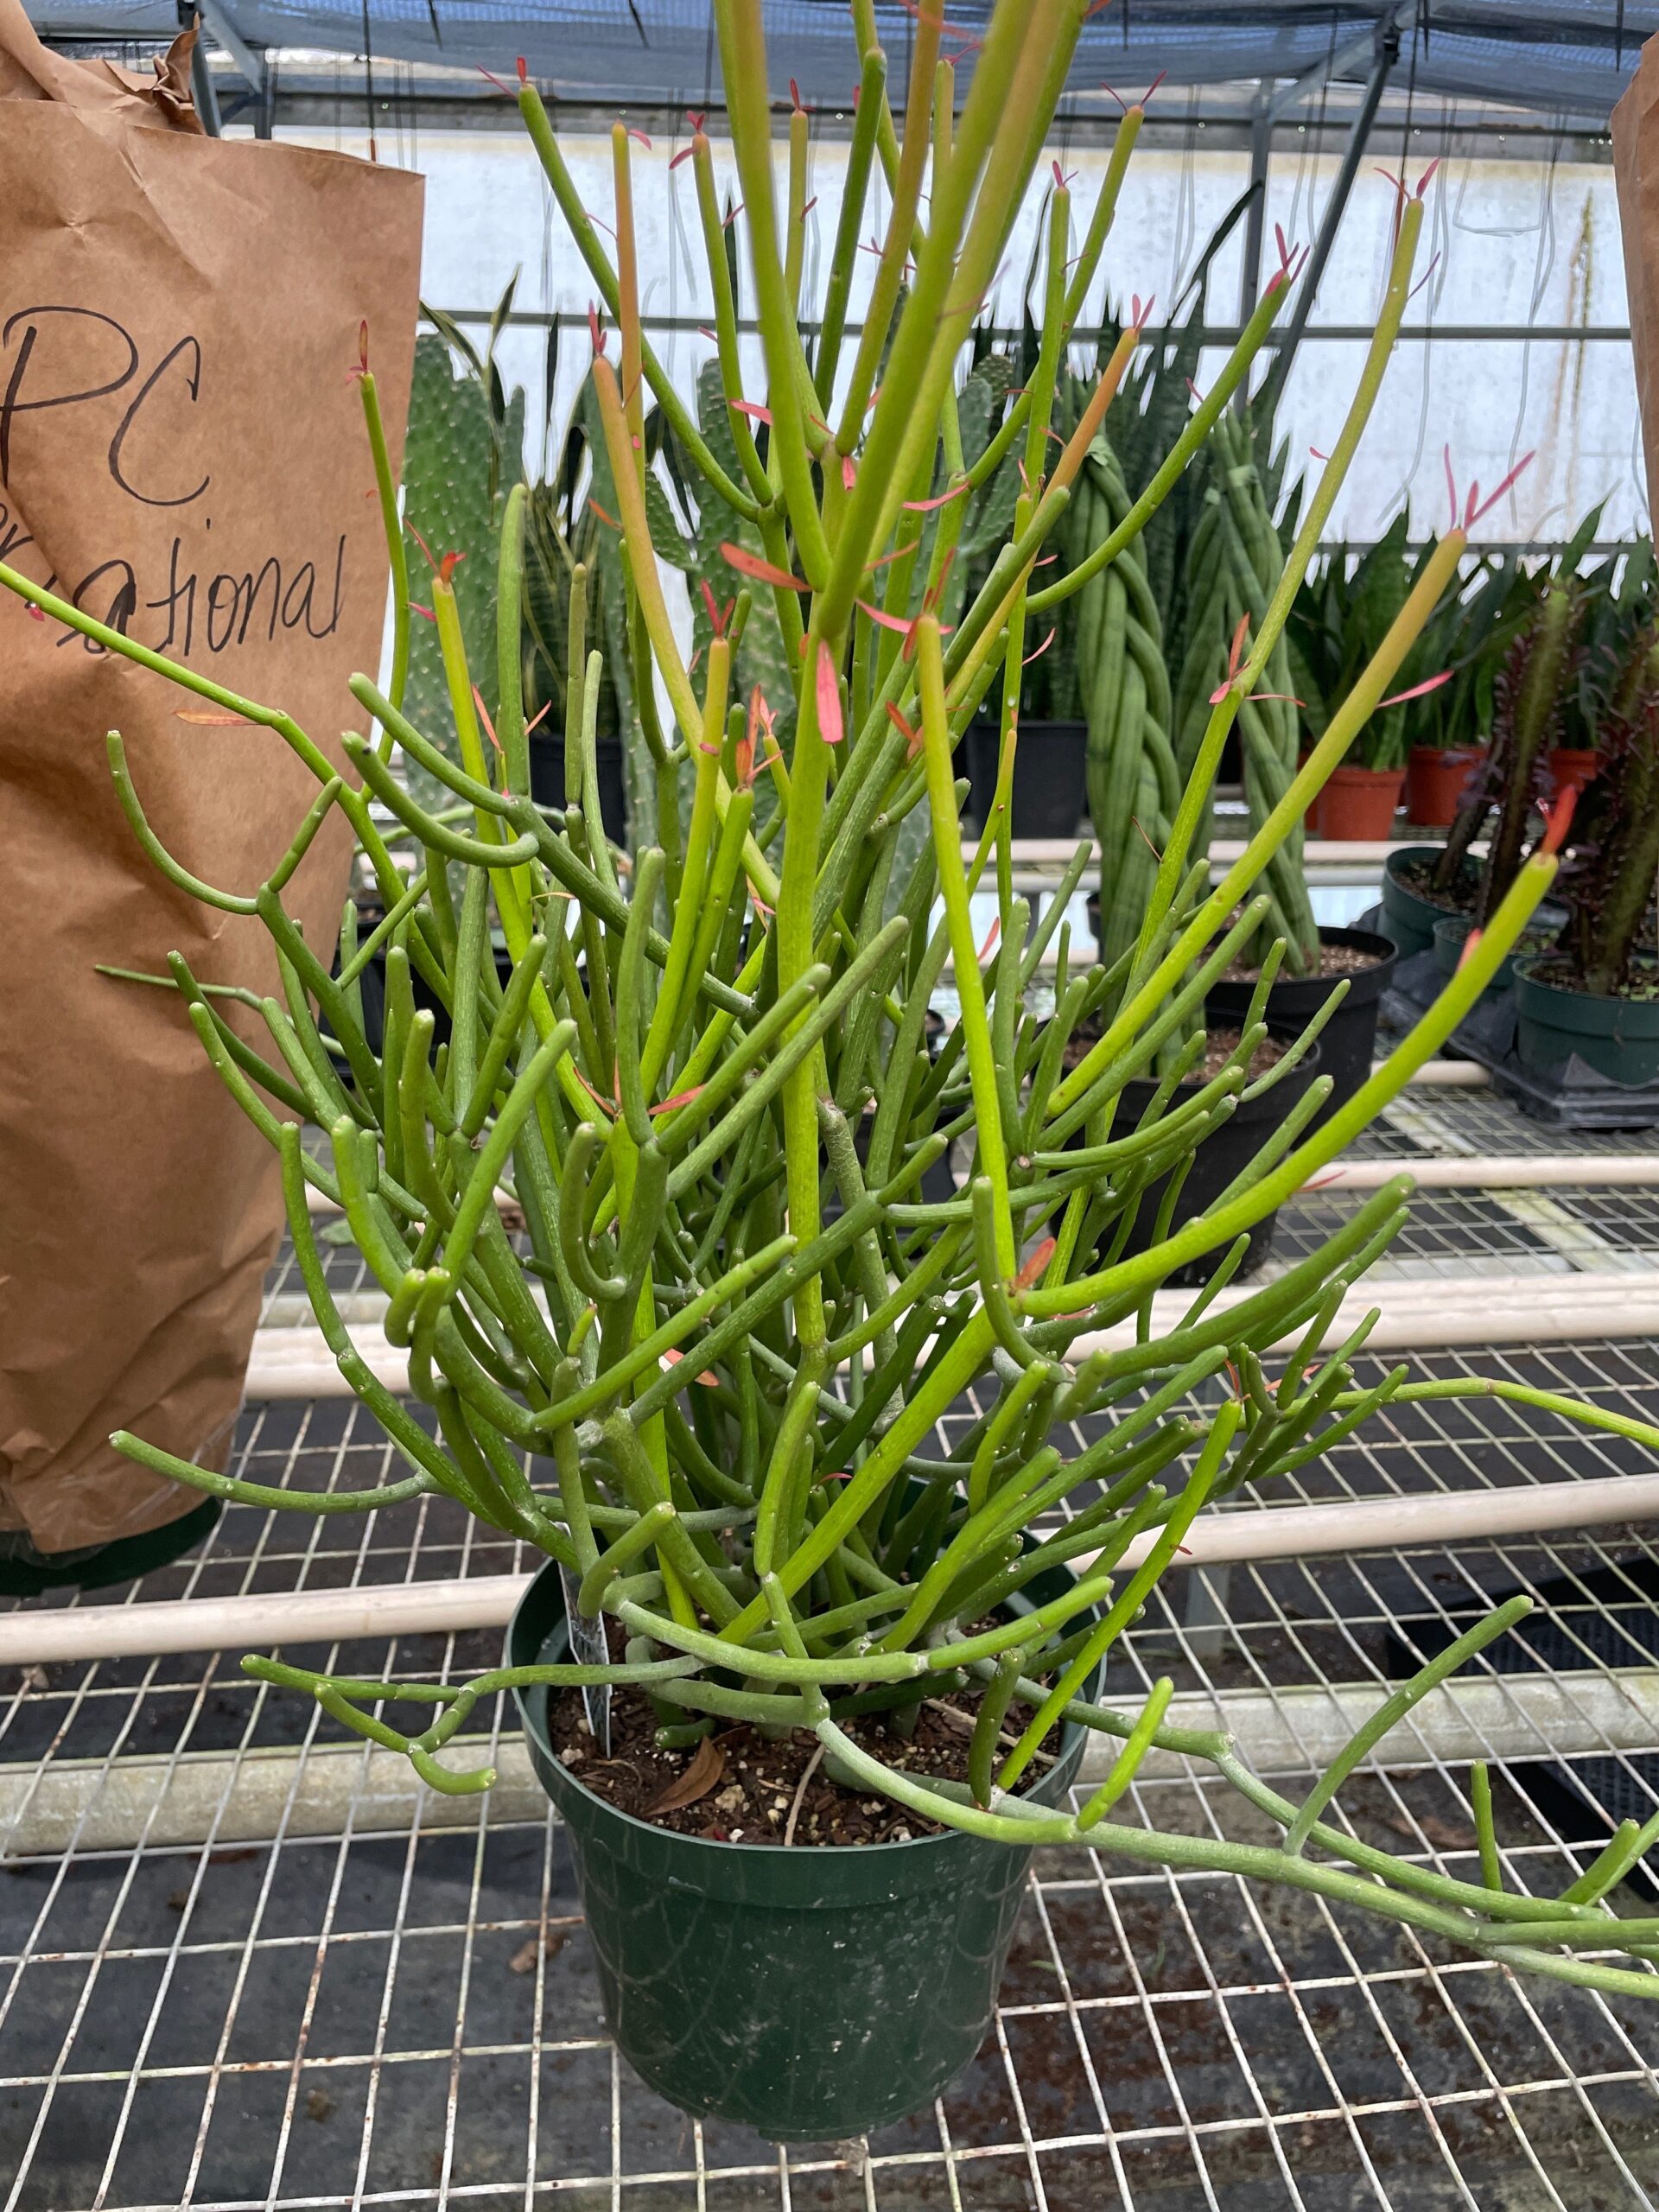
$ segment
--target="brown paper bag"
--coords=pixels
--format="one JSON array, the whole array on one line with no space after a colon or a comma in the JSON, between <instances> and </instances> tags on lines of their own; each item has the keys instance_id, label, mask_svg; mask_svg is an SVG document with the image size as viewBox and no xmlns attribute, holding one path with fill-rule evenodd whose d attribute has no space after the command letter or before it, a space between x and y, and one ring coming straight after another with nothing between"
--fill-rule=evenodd
<instances>
[{"instance_id":1,"label":"brown paper bag","mask_svg":"<svg viewBox=\"0 0 1659 2212\"><path fill-rule=\"evenodd\" d=\"M416 321L423 180L294 145L211 140L194 124L183 41L149 86L120 70L66 61L40 47L16 0L0 0L0 558L135 637L261 702L284 706L332 754L352 707L346 677L378 663L388 572L354 369L364 323L397 464ZM263 925L207 909L166 884L139 848L111 790L104 733L118 728L150 824L182 864L229 890L251 893L278 859L317 786L270 732L189 719L199 701L0 594L0 808L5 871L0 1106L0 1528L22 1529L41 1553L69 1551L159 1527L198 1500L114 1453L107 1433L124 1426L179 1455L223 1466L282 1209L275 1157L219 1085L174 992L105 978L97 963L161 974L175 947L204 979L279 988ZM348 884L350 832L334 815L285 897L314 945L332 942Z\"/></svg>"},{"instance_id":2,"label":"brown paper bag","mask_svg":"<svg viewBox=\"0 0 1659 2212\"><path fill-rule=\"evenodd\" d=\"M1643 46L1635 76L1614 109L1611 120L1614 166L1622 232L1633 352L1652 514L1659 518L1659 37Z\"/></svg>"}]
</instances>

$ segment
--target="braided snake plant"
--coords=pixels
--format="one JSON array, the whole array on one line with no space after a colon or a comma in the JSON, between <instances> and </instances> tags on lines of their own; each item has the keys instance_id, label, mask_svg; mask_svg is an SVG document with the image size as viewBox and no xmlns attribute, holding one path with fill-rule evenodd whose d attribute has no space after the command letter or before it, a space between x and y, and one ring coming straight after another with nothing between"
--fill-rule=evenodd
<instances>
[{"instance_id":1,"label":"braided snake plant","mask_svg":"<svg viewBox=\"0 0 1659 2212\"><path fill-rule=\"evenodd\" d=\"M280 1152L293 1244L326 1339L408 1470L378 1489L308 1494L195 1469L124 1433L132 1458L224 1498L305 1512L370 1513L435 1492L574 1573L583 1612L615 1624L618 1661L498 1670L463 1686L347 1681L251 1657L256 1677L298 1688L449 1793L485 1789L493 1774L446 1764L480 1699L515 1683L637 1685L678 1742L727 1717L817 1733L836 1777L966 1831L1286 1881L1559 1978L1647 1994L1646 1958L1659 1923L1614 1919L1603 1898L1652 1838L1628 1826L1560 1899L1503 1888L1482 1775L1473 1791L1485 1878L1464 1882L1370 1848L1327 1816L1344 1777L1402 1712L1513 1618L1501 1611L1395 1694L1298 1804L1249 1774L1223 1735L1169 1726L1167 1680L1131 1715L1080 1697L1208 1502L1298 1466L1387 1404L1495 1390L1659 1445L1642 1425L1506 1383L1355 1381L1371 1317L1330 1344L1343 1296L1402 1224L1410 1179L1390 1180L1320 1249L1237 1302L1217 1301L1256 1220L1300 1187L1391 1099L1479 995L1554 877L1553 853L1531 857L1445 995L1351 1103L1309 1139L1319 1083L1205 1217L1121 1257L1142 1198L1234 1110L1263 1025L1252 1020L1222 1070L1175 1100L1194 1045L1132 1128L1116 1103L1270 910L1273 862L1398 669L1465 548L1450 531L1374 658L1219 882L1192 855L1224 741L1264 675L1374 401L1408 289L1424 209L1406 200L1374 342L1294 549L1215 696L1129 939L1110 969L1075 957L1063 918L1086 848L1035 931L1014 887L1006 804L964 855L953 752L988 692L1013 703L1027 634L1129 548L1245 379L1292 283L1274 283L1146 490L1069 568L1040 567L1140 332L1126 330L1066 442L1048 435L1063 337L1097 268L1142 111L1129 106L1086 222L1059 181L1049 201L1047 320L1038 370L971 472L963 467L953 395L961 344L1005 254L1086 11L1085 0L999 0L960 105L933 16L917 16L903 118L890 110L869 0L854 0L862 84L816 349L800 330L807 117L792 113L778 194L760 0L714 0L766 374L763 404L744 389L709 140L690 142L736 473L719 461L643 334L637 291L629 133L614 132L613 247L579 200L535 86L517 94L530 135L608 320L592 363L630 592L631 686L659 785L654 844L621 860L601 833L592 753L597 664L574 653L565 730L580 792L562 813L530 799L519 673L523 493L502 532L496 725L480 728L448 562L430 581L459 761L365 676L351 686L376 734L346 736L344 771L289 716L145 649L8 569L0 580L35 609L281 740L315 775L315 802L264 883L242 895L188 875L155 838L111 734L117 789L149 852L175 884L270 931L284 991L258 1005L270 1044L257 1051L181 960L171 980L229 1090ZM682 659L646 515L645 388L731 522L706 651ZM1271 1847L1166 1834L1109 1815L1154 1745L1217 1770L1280 1832ZM329 809L346 814L378 884L385 919L359 943L348 910L336 973L291 924L283 888ZM846 1713L984 1686L966 1785L897 1771L851 1739ZM385 1334L408 1351L407 1397L376 1380L333 1301L311 1224L313 1195L335 1206L388 1300ZM1026 479L1007 543L948 634L938 614L967 486L1023 436ZM1065 1716L1122 1741L1110 1776L1077 1813L1029 1807L1018 1785ZM732 696L734 652L762 594L781 627L793 697ZM890 211L856 341L847 308L875 164ZM1173 1326L1154 1327L1154 1294L1177 1268L1220 1247L1227 1255ZM386 963L385 1047L369 1049L358 981L377 950ZM952 1140L972 1154L965 1187L930 1201L921 1179ZM949 973L962 1016L936 1053L925 1042L929 997ZM1026 1585L1059 1562L1076 1570L1069 1595L1018 1611ZM999 908L994 943L976 945L969 899L982 884ZM436 813L410 796L397 753L446 787ZM936 1425L970 1390L977 1412L944 1457ZM1039 1016L1026 995L1053 944L1054 1014ZM1102 1034L1066 1068L1067 1037L1109 998ZM400 872L384 830L388 810L416 860ZM1005 707L1002 798L1019 735ZM788 758L768 737L788 704Z\"/></svg>"}]
</instances>

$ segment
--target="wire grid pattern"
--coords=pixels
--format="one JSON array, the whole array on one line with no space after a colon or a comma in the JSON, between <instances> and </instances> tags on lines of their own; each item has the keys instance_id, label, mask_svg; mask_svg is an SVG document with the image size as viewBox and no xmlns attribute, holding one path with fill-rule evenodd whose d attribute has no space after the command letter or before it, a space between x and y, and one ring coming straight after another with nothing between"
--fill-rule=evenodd
<instances>
[{"instance_id":1,"label":"wire grid pattern","mask_svg":"<svg viewBox=\"0 0 1659 2212\"><path fill-rule=\"evenodd\" d=\"M1408 1221L1370 1276L1372 1281L1476 1273L1557 1273L1605 1265L1606 1246L1624 1255L1617 1266L1648 1260L1659 1269L1659 1188L1588 1185L1523 1194L1419 1189L1411 1199ZM1644 1153L1659 1150L1653 1131L1562 1133L1546 1128L1488 1092L1438 1089L1408 1092L1392 1104L1349 1148L1350 1158L1398 1160L1403 1173L1424 1157L1504 1157ZM1270 1271L1305 1256L1342 1225L1370 1194L1332 1191L1302 1194L1280 1210ZM354 1244L331 1241L335 1224L324 1218L315 1224L326 1275L346 1322L378 1319L386 1300ZM289 1238L284 1237L264 1290L261 1325L277 1327L310 1321L311 1311ZM1539 1216L1568 1218L1578 1232L1565 1238L1540 1229ZM957 1147L957 1173L966 1172Z\"/></svg>"},{"instance_id":2,"label":"wire grid pattern","mask_svg":"<svg viewBox=\"0 0 1659 2212\"><path fill-rule=\"evenodd\" d=\"M1659 1132L1649 1127L1622 1130L1562 1128L1529 1116L1491 1089L1409 1085L1385 1111L1382 1122L1396 1135L1409 1133L1421 1154L1541 1156L1614 1154L1650 1154L1659 1149Z\"/></svg>"},{"instance_id":3,"label":"wire grid pattern","mask_svg":"<svg viewBox=\"0 0 1659 2212\"><path fill-rule=\"evenodd\" d=\"M1388 1926L1214 1876L1171 1877L1077 1853L1039 1859L992 2037L938 2106L868 2145L777 2148L723 2123L695 2126L642 2088L607 2043L563 1833L548 1821L493 1820L486 1800L474 1827L290 1835L281 1821L270 1843L76 1850L0 1868L0 2195L7 2212L315 2205L912 2208L1280 2206L1641 2206L1659 2192L1659 2012L1509 1976ZM1128 1702L1166 1671L1185 1688L1388 1681L1401 1643L1408 1662L1494 1592L1571 1581L1556 1612L1592 1662L1592 1615L1610 1611L1605 1574L1659 1573L1652 1535L1611 1530L1567 1548L1533 1540L1231 1569L1226 1632L1196 1627L1160 1596L1116 1656L1108 1695ZM12 1679L0 1719L5 1765L221 1751L227 1793L239 1759L257 1745L322 1743L336 1732L317 1711L247 1682L224 1657L105 1662ZM232 1507L198 1556L149 1578L127 1599L504 1571L519 1557L438 1498L376 1521L311 1523ZM1485 1402L1401 1408L1284 1485L1312 1498L1587 1477L1639 1465L1636 1447ZM251 1408L238 1440L238 1470L257 1479L358 1485L383 1474L386 1446L354 1402ZM1433 1764L1412 1773L1362 1774L1344 1795L1344 1816L1368 1840L1468 1872L1463 1777ZM1607 1823L1534 1765L1503 1770L1498 1813L1510 1880L1558 1890L1605 1837ZM1436 1357L1428 1371L1514 1375L1659 1419L1659 1351L1639 1342L1546 1353ZM288 1654L356 1672L458 1677L494 1662L499 1639L483 1633ZM1222 1789L1194 1776L1141 1783L1128 1815L1160 1828L1263 1840L1262 1823Z\"/></svg>"}]
</instances>

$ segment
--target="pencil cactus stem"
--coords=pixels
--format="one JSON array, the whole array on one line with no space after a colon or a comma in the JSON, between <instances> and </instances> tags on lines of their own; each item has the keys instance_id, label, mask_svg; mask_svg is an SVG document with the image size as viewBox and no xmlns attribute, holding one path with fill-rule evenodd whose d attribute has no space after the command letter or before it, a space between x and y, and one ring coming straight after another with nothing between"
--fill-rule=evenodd
<instances>
[{"instance_id":1,"label":"pencil cactus stem","mask_svg":"<svg viewBox=\"0 0 1659 2212\"><path fill-rule=\"evenodd\" d=\"M814 377L820 412L827 417L834 396L837 370L880 119L886 112L887 60L880 48L872 44L862 55L859 99L855 115L844 183L823 310Z\"/></svg>"},{"instance_id":2,"label":"pencil cactus stem","mask_svg":"<svg viewBox=\"0 0 1659 2212\"><path fill-rule=\"evenodd\" d=\"M735 157L743 191L758 318L767 370L773 433L771 459L778 468L802 571L817 590L830 573L830 556L812 481L801 391L810 385L778 244L766 54L759 0L714 0Z\"/></svg>"},{"instance_id":3,"label":"pencil cactus stem","mask_svg":"<svg viewBox=\"0 0 1659 2212\"><path fill-rule=\"evenodd\" d=\"M1376 404L1411 289L1411 279L1424 216L1424 202L1413 198L1402 213L1382 306L1353 399L1327 461L1306 505L1299 530L1251 652L1238 678L1240 690L1260 677L1334 508L1335 503Z\"/></svg>"},{"instance_id":4,"label":"pencil cactus stem","mask_svg":"<svg viewBox=\"0 0 1659 2212\"><path fill-rule=\"evenodd\" d=\"M798 107L791 111L789 127L788 226L784 284L791 308L798 315L800 305L800 289L804 245L807 169L809 145L809 119L804 111Z\"/></svg>"},{"instance_id":5,"label":"pencil cactus stem","mask_svg":"<svg viewBox=\"0 0 1659 2212\"><path fill-rule=\"evenodd\" d=\"M588 662L587 628L588 569L583 563L576 562L571 571L567 605L567 677L563 735L564 793L567 804L581 804L582 798L582 733L584 726Z\"/></svg>"},{"instance_id":6,"label":"pencil cactus stem","mask_svg":"<svg viewBox=\"0 0 1659 2212\"><path fill-rule=\"evenodd\" d=\"M889 188L893 188L901 158L900 146L886 91L885 79L879 97L877 143ZM879 35L873 0L850 0L850 12L855 43L866 63L873 53L880 52Z\"/></svg>"},{"instance_id":7,"label":"pencil cactus stem","mask_svg":"<svg viewBox=\"0 0 1659 2212\"><path fill-rule=\"evenodd\" d=\"M1147 1255L1120 1262L1095 1276L1024 1294L1021 1311L1035 1318L1089 1310L1105 1297L1127 1294L1236 1236L1299 1189L1373 1120L1441 1045L1491 982L1554 880L1557 864L1553 855L1540 854L1527 861L1492 922L1440 997L1357 1092L1318 1131L1248 1192L1173 1236Z\"/></svg>"},{"instance_id":8,"label":"pencil cactus stem","mask_svg":"<svg viewBox=\"0 0 1659 2212\"><path fill-rule=\"evenodd\" d=\"M621 390L626 419L634 453L634 466L642 480L645 472L642 352L629 137L627 128L620 121L613 125L612 140L613 186L617 243L617 316L621 342Z\"/></svg>"},{"instance_id":9,"label":"pencil cactus stem","mask_svg":"<svg viewBox=\"0 0 1659 2212\"><path fill-rule=\"evenodd\" d=\"M617 274L575 188L539 92L531 83L520 86L518 101L521 115L570 234L589 270L606 307L614 317L620 307ZM758 521L760 510L756 502L727 474L709 448L671 378L642 334L641 358L644 374L670 423L711 486L747 520Z\"/></svg>"},{"instance_id":10,"label":"pencil cactus stem","mask_svg":"<svg viewBox=\"0 0 1659 2212\"><path fill-rule=\"evenodd\" d=\"M785 991L804 978L817 959L812 897L818 868L828 763L828 737L820 726L821 670L828 669L828 688L835 689L839 655L820 632L816 615L806 633L805 660L790 783L790 795L776 925L779 987ZM816 1068L809 1061L792 1071L784 1087L783 1099L789 1224L799 1243L809 1245L818 1234L820 1215ZM815 1276L804 1284L797 1306L797 1327L804 1347L821 1346L827 1334L821 1285Z\"/></svg>"},{"instance_id":11,"label":"pencil cactus stem","mask_svg":"<svg viewBox=\"0 0 1659 2212\"><path fill-rule=\"evenodd\" d=\"M999 1771L996 1783L1002 1792L1012 1789L1035 1755L1046 1734L1090 1680L1106 1655L1139 1611L1216 1483L1241 1421L1244 1409L1236 1399L1224 1401L1214 1415L1206 1441L1185 1488L1147 1558L1113 1599L1103 1618L1045 1699Z\"/></svg>"},{"instance_id":12,"label":"pencil cactus stem","mask_svg":"<svg viewBox=\"0 0 1659 2212\"><path fill-rule=\"evenodd\" d=\"M694 947L701 928L717 830L715 797L730 673L731 649L726 639L715 638L709 647L703 715L696 752L693 805L679 894L674 904L669 959L663 976L650 1028L642 1051L641 1084L648 1102L665 1065L685 1007L685 995Z\"/></svg>"},{"instance_id":13,"label":"pencil cactus stem","mask_svg":"<svg viewBox=\"0 0 1659 2212\"><path fill-rule=\"evenodd\" d=\"M1036 499L1046 473L1046 458L1056 378L1067 329L1064 309L1066 254L1070 236L1071 195L1064 186L1057 184L1050 197L1046 243L1047 264L1043 317L1037 365L1030 385L1025 461L1026 480L1030 499ZM1104 415L1103 404L1095 420Z\"/></svg>"},{"instance_id":14,"label":"pencil cactus stem","mask_svg":"<svg viewBox=\"0 0 1659 2212\"><path fill-rule=\"evenodd\" d=\"M1284 1849L1294 1858L1300 1854L1319 1815L1335 1798L1344 1781L1375 1745L1437 1685L1533 1609L1531 1598L1518 1594L1435 1656L1389 1696L1351 1737L1305 1799L1286 1835Z\"/></svg>"},{"instance_id":15,"label":"pencil cactus stem","mask_svg":"<svg viewBox=\"0 0 1659 2212\"><path fill-rule=\"evenodd\" d=\"M935 67L931 128L932 183L936 188L951 154L956 105L956 74L953 62L942 57Z\"/></svg>"},{"instance_id":16,"label":"pencil cactus stem","mask_svg":"<svg viewBox=\"0 0 1659 2212\"><path fill-rule=\"evenodd\" d=\"M887 226L866 309L862 329L836 439L837 450L850 454L856 448L903 285L925 171L928 130L928 94L940 39L939 19L925 8L918 16L911 54L905 141L891 180L893 196ZM886 108L884 65L880 80L881 113Z\"/></svg>"},{"instance_id":17,"label":"pencil cactus stem","mask_svg":"<svg viewBox=\"0 0 1659 2212\"><path fill-rule=\"evenodd\" d=\"M698 130L692 142L693 179L714 302L716 353L723 391L730 407L731 430L741 468L757 498L769 509L773 497L772 483L760 457L747 416L741 406L745 398L741 370L737 314L717 198L711 147L706 135Z\"/></svg>"},{"instance_id":18,"label":"pencil cactus stem","mask_svg":"<svg viewBox=\"0 0 1659 2212\"><path fill-rule=\"evenodd\" d=\"M1169 910L1187 863L1229 730L1242 702L1255 689L1278 639L1376 403L1410 290L1410 278L1421 226L1422 203L1412 200L1404 211L1396 237L1382 308L1352 400L1245 661L1216 704L1172 827L1137 946L1137 970L1148 956L1153 938ZM1300 773L1292 789L1305 807L1342 755L1322 742L1317 752L1321 762L1318 780ZM1267 851L1274 849L1300 816L1289 813L1289 794L1269 815L1269 823L1283 823ZM1433 610L1414 594L1407 604L1417 607L1414 639ZM1455 539L1459 556L1465 539L1454 529L1435 550L1435 564ZM1441 588L1449 569L1440 566L1436 588ZM1371 696L1371 706L1384 694L1386 683ZM1280 284L1265 306L1289 288ZM1357 734L1357 722L1347 730L1350 738Z\"/></svg>"},{"instance_id":19,"label":"pencil cactus stem","mask_svg":"<svg viewBox=\"0 0 1659 2212\"><path fill-rule=\"evenodd\" d=\"M527 487L521 482L510 488L503 518L496 588L497 707L496 734L502 753L502 786L519 798L531 795L529 751L524 725L522 635ZM394 685L392 702L401 703Z\"/></svg>"},{"instance_id":20,"label":"pencil cactus stem","mask_svg":"<svg viewBox=\"0 0 1659 2212\"><path fill-rule=\"evenodd\" d=\"M1114 222L1123 181L1144 120L1145 109L1138 102L1126 108L1114 137L1105 176L1093 209L1084 244L1069 279L1064 309L1066 324L1075 324L1081 314Z\"/></svg>"},{"instance_id":21,"label":"pencil cactus stem","mask_svg":"<svg viewBox=\"0 0 1659 2212\"><path fill-rule=\"evenodd\" d=\"M997 0L952 152L884 381L876 427L897 383L906 410L893 466L883 474L884 493L873 541L880 544L890 536L902 491L918 458L937 435L938 413L956 354L988 292L1024 194L1033 149L1046 128L1080 25L1073 0L1036 0L1016 13L1005 0ZM986 81L1001 69L1008 73L994 90ZM970 213L966 200L978 181Z\"/></svg>"},{"instance_id":22,"label":"pencil cactus stem","mask_svg":"<svg viewBox=\"0 0 1659 2212\"><path fill-rule=\"evenodd\" d=\"M1225 364L1188 420L1178 439L1121 524L1101 544L1063 576L1031 595L1031 611L1045 612L1084 587L1140 534L1201 448L1244 379L1285 301L1289 288L1281 284L1264 295ZM1080 454L1064 477L1065 462L1057 467L1053 480L1069 480L1083 458Z\"/></svg>"},{"instance_id":23,"label":"pencil cactus stem","mask_svg":"<svg viewBox=\"0 0 1659 2212\"><path fill-rule=\"evenodd\" d=\"M621 392L611 363L601 356L594 360L592 372L633 582L655 661L663 677L682 739L691 742L701 726L701 711L674 634L651 540L641 477L635 462Z\"/></svg>"},{"instance_id":24,"label":"pencil cactus stem","mask_svg":"<svg viewBox=\"0 0 1659 2212\"><path fill-rule=\"evenodd\" d=\"M1007 1163L1003 1146L996 1068L961 854L961 826L956 800L938 626L933 616L922 616L916 626L924 748L936 867L945 909L973 1090L981 1167L990 1186L997 1267L1004 1281L1012 1281L1019 1265L1010 1206Z\"/></svg>"},{"instance_id":25,"label":"pencil cactus stem","mask_svg":"<svg viewBox=\"0 0 1659 2212\"><path fill-rule=\"evenodd\" d=\"M365 365L358 381L370 443L381 518L391 571L391 594L393 625L392 657L387 691L393 705L402 707L407 680L410 651L410 591L405 540L399 509L398 482L391 465L375 378ZM381 740L382 758L389 758L391 740L389 731Z\"/></svg>"}]
</instances>

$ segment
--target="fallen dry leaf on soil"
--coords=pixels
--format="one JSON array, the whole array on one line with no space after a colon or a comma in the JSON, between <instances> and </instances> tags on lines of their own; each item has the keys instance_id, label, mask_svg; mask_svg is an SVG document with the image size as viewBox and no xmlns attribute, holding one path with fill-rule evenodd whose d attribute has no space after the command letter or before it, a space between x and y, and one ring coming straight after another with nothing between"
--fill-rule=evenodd
<instances>
[{"instance_id":1,"label":"fallen dry leaf on soil","mask_svg":"<svg viewBox=\"0 0 1659 2212\"><path fill-rule=\"evenodd\" d=\"M687 1807L698 1802L717 1786L725 1774L725 1756L712 1738L703 1738L689 1768L664 1790L646 1808L647 1817Z\"/></svg>"}]
</instances>

